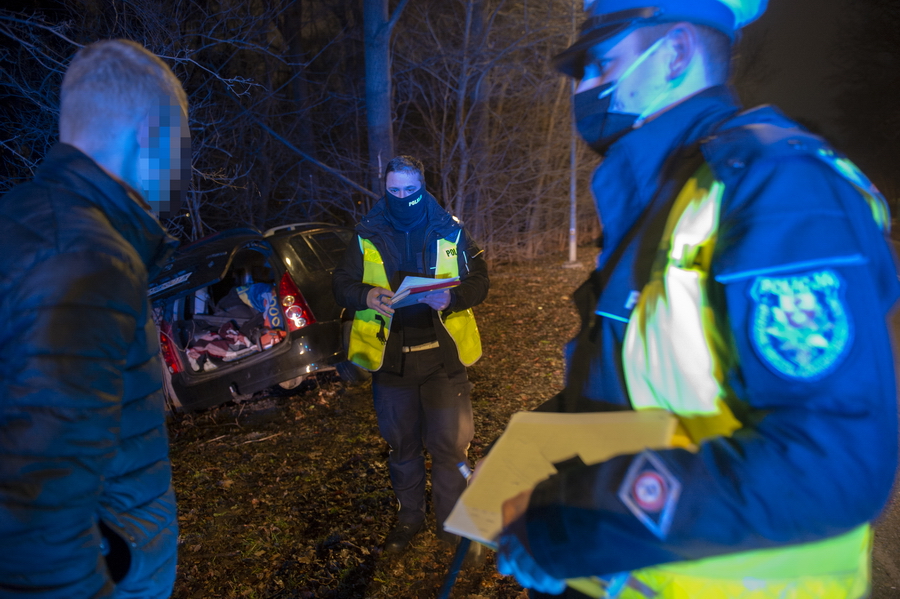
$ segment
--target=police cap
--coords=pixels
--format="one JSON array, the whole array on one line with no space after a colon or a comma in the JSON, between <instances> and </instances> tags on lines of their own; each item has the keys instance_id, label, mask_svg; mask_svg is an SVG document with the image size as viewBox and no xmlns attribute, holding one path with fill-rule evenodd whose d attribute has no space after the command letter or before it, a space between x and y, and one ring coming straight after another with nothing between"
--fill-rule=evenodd
<instances>
[{"instance_id":1,"label":"police cap","mask_svg":"<svg viewBox=\"0 0 900 599\"><path fill-rule=\"evenodd\" d=\"M555 68L566 75L579 76L585 60L585 52L596 44L625 32L635 26L669 22L685 21L714 28L724 33L733 39L737 30L758 18L766 10L767 0L593 0L587 8L587 18L581 27L579 37L573 45L553 58Z\"/></svg>"}]
</instances>

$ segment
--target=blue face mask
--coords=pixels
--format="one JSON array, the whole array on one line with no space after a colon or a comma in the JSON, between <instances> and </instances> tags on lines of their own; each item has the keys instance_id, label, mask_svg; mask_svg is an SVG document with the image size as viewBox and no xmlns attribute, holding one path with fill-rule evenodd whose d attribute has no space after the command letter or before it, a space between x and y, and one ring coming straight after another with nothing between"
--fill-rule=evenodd
<instances>
[{"instance_id":1,"label":"blue face mask","mask_svg":"<svg viewBox=\"0 0 900 599\"><path fill-rule=\"evenodd\" d=\"M627 78L635 69L661 45L665 38L661 38L641 54L625 71L617 80L602 85L573 95L573 110L578 132L591 148L600 154L604 154L612 144L633 129L635 125L647 115L647 110L642 114L618 112L611 111L616 90L621 82Z\"/></svg>"},{"instance_id":2,"label":"blue face mask","mask_svg":"<svg viewBox=\"0 0 900 599\"><path fill-rule=\"evenodd\" d=\"M638 117L637 114L620 113L610 112L612 94L602 94L617 82L611 82L595 88L575 94L573 98L576 127L581 136L593 150L600 154L604 154L612 144L632 129Z\"/></svg>"}]
</instances>

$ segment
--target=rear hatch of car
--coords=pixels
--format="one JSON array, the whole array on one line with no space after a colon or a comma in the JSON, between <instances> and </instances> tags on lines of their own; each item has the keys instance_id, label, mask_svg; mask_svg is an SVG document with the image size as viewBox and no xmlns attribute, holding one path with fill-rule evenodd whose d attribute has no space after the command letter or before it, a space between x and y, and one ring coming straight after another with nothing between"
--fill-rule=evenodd
<instances>
[{"instance_id":1,"label":"rear hatch of car","mask_svg":"<svg viewBox=\"0 0 900 599\"><path fill-rule=\"evenodd\" d=\"M150 286L149 295L154 307L154 317L160 330L162 354L170 373L182 372L189 376L230 368L243 361L262 352L283 350L289 332L314 321L312 314L268 242L257 231L237 228L180 249Z\"/></svg>"},{"instance_id":2,"label":"rear hatch of car","mask_svg":"<svg viewBox=\"0 0 900 599\"><path fill-rule=\"evenodd\" d=\"M342 308L336 304L332 291L332 273L342 260L348 243L353 241L354 233L352 229L333 225L318 223L299 223L272 230L266 233L266 238L283 258L285 263L293 278L304 292L309 305L319 322L340 319Z\"/></svg>"}]
</instances>

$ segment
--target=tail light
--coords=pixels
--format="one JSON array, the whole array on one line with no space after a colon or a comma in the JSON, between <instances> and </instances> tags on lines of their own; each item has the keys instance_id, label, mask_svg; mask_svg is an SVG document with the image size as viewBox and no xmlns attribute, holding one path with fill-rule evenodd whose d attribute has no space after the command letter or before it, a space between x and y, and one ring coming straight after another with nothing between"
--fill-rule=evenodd
<instances>
[{"instance_id":1,"label":"tail light","mask_svg":"<svg viewBox=\"0 0 900 599\"><path fill-rule=\"evenodd\" d=\"M175 344L168 333L160 330L159 337L160 347L163 358L168 369L171 374L174 374L182 371L182 367L178 359ZM169 332L171 331L171 327L169 327Z\"/></svg>"},{"instance_id":2,"label":"tail light","mask_svg":"<svg viewBox=\"0 0 900 599\"><path fill-rule=\"evenodd\" d=\"M316 322L314 317L306 302L289 273L285 272L279 284L279 296L280 300L288 326L289 331L295 331L305 327Z\"/></svg>"}]
</instances>

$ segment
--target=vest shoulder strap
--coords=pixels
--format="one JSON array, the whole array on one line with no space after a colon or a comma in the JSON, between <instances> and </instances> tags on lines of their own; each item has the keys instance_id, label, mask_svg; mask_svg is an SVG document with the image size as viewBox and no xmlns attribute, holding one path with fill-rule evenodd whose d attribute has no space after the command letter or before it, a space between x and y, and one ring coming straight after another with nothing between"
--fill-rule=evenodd
<instances>
[{"instance_id":1,"label":"vest shoulder strap","mask_svg":"<svg viewBox=\"0 0 900 599\"><path fill-rule=\"evenodd\" d=\"M890 224L887 202L875 186L851 161L831 147L826 140L787 120L776 122L748 122L734 126L728 126L731 121L745 121L757 111L751 111L736 117L720 126L714 134L701 142L701 151L717 178L725 183L727 188L745 167L761 159L784 159L801 156L813 158L828 166L838 175L850 183L868 203L874 220L883 231L888 231Z\"/></svg>"},{"instance_id":2,"label":"vest shoulder strap","mask_svg":"<svg viewBox=\"0 0 900 599\"><path fill-rule=\"evenodd\" d=\"M731 127L726 122L715 134L702 141L701 148L707 161L719 178L726 177L724 170L743 167L761 159L783 158L801 155L816 155L821 151L832 150L825 140L797 126L788 126L771 123L752 123Z\"/></svg>"}]
</instances>

